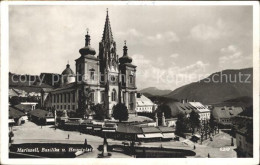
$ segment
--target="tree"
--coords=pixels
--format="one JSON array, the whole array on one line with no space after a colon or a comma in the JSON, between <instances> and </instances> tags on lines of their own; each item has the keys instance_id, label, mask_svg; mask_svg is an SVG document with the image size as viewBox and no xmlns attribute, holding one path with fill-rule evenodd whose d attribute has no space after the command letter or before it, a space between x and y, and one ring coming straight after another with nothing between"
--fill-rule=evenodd
<instances>
[{"instance_id":1,"label":"tree","mask_svg":"<svg viewBox=\"0 0 260 165\"><path fill-rule=\"evenodd\" d=\"M198 113L196 113L193 109L192 112L190 114L189 120L190 126L192 129L192 135L194 133L195 129L195 128L199 128L200 126L200 118L199 120L200 117Z\"/></svg>"},{"instance_id":2,"label":"tree","mask_svg":"<svg viewBox=\"0 0 260 165\"><path fill-rule=\"evenodd\" d=\"M14 97L10 98L10 100L9 100L11 105L16 105L21 103L19 102L21 102L19 97L17 96L12 96Z\"/></svg>"},{"instance_id":3,"label":"tree","mask_svg":"<svg viewBox=\"0 0 260 165\"><path fill-rule=\"evenodd\" d=\"M95 118L98 120L104 120L107 116L107 112L105 106L102 104L97 104L93 106L92 105L91 110L95 112Z\"/></svg>"},{"instance_id":4,"label":"tree","mask_svg":"<svg viewBox=\"0 0 260 165\"><path fill-rule=\"evenodd\" d=\"M91 95L93 91L89 88L85 89L84 86L84 84L82 84L81 90L79 92L79 101L78 99L79 106L77 114L81 117L84 116L88 116L90 113L90 109L92 108L90 108L93 104L91 97Z\"/></svg>"},{"instance_id":5,"label":"tree","mask_svg":"<svg viewBox=\"0 0 260 165\"><path fill-rule=\"evenodd\" d=\"M171 109L168 105L164 104L160 104L162 105L159 105L157 109L157 113L158 117L161 117L162 116L162 112L163 114L164 112L165 118L171 118Z\"/></svg>"},{"instance_id":6,"label":"tree","mask_svg":"<svg viewBox=\"0 0 260 165\"><path fill-rule=\"evenodd\" d=\"M119 122L123 121L127 121L128 119L128 110L126 106L124 105L126 104L119 103L117 104L113 107L113 117L118 120L119 120Z\"/></svg>"},{"instance_id":7,"label":"tree","mask_svg":"<svg viewBox=\"0 0 260 165\"><path fill-rule=\"evenodd\" d=\"M177 116L176 129L176 134L182 136L185 131L186 133L187 129L187 122L188 120L185 114L181 113L180 112Z\"/></svg>"},{"instance_id":8,"label":"tree","mask_svg":"<svg viewBox=\"0 0 260 165\"><path fill-rule=\"evenodd\" d=\"M215 120L215 119L212 113L211 112L209 122L209 126L211 130L211 132L213 132L216 125Z\"/></svg>"},{"instance_id":9,"label":"tree","mask_svg":"<svg viewBox=\"0 0 260 165\"><path fill-rule=\"evenodd\" d=\"M162 113L164 113L165 118L171 118L171 109L168 105L164 104L160 104L162 105L159 105L156 111L158 118L158 124L161 125L162 123Z\"/></svg>"}]
</instances>

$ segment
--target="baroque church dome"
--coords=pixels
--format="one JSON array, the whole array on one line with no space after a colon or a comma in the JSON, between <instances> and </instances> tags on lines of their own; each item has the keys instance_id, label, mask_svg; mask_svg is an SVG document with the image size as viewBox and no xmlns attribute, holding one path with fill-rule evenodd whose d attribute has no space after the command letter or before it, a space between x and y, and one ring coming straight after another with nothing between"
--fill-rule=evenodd
<instances>
[{"instance_id":1,"label":"baroque church dome","mask_svg":"<svg viewBox=\"0 0 260 165\"><path fill-rule=\"evenodd\" d=\"M131 63L132 62L132 58L130 56L129 57L127 52L128 50L128 49L126 45L126 41L125 40L125 45L123 51L124 52L122 57L119 58L119 60L120 64Z\"/></svg>"},{"instance_id":2,"label":"baroque church dome","mask_svg":"<svg viewBox=\"0 0 260 165\"><path fill-rule=\"evenodd\" d=\"M79 51L82 56L89 55L90 55L94 56L96 53L95 49L90 46L90 37L87 31L87 35L85 37L85 47L81 48Z\"/></svg>"},{"instance_id":3,"label":"baroque church dome","mask_svg":"<svg viewBox=\"0 0 260 165\"><path fill-rule=\"evenodd\" d=\"M62 75L74 75L74 73L71 69L69 63L68 65L67 63L66 68L62 73Z\"/></svg>"}]
</instances>

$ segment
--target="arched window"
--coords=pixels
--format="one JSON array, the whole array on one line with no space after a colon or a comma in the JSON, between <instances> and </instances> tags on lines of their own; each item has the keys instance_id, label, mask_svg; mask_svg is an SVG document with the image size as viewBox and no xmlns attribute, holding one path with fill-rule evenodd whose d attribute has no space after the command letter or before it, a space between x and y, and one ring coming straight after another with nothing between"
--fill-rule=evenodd
<instances>
[{"instance_id":1,"label":"arched window","mask_svg":"<svg viewBox=\"0 0 260 165\"><path fill-rule=\"evenodd\" d=\"M116 101L116 90L114 88L111 94L111 101Z\"/></svg>"}]
</instances>

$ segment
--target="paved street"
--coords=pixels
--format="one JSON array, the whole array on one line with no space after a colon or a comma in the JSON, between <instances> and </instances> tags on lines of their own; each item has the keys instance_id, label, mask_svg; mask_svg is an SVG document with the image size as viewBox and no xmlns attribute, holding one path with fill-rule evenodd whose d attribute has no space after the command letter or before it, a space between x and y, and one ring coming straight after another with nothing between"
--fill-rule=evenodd
<instances>
[{"instance_id":1,"label":"paved street","mask_svg":"<svg viewBox=\"0 0 260 165\"><path fill-rule=\"evenodd\" d=\"M92 153L88 153L78 157L90 157L95 158L100 152L97 150L98 146L103 144L103 138L96 136L85 134L81 134L75 131L66 131L58 129L54 130L53 126L39 126L27 120L26 123L20 126L16 126L13 128L14 134L14 144L25 143L34 143L32 142L43 143L49 142L56 143L68 143L73 144L77 143L78 144L83 143L86 138L88 142L94 149ZM237 157L235 152L233 149L236 147L230 147L231 141L230 142L231 137L226 133L220 132L221 133L215 136L213 141L204 141L202 145L196 143L196 149L193 151L197 152L195 157L207 157L209 152L210 157ZM178 141L162 142L158 142L142 143L141 147L142 146L149 147L159 147L180 149L184 149L193 150L194 143L188 140L184 144L182 137L178 143ZM118 144L122 144L122 141L109 139L108 140L109 145ZM124 154L113 152L111 157L131 157ZM220 148L224 146L226 148ZM68 138L68 133L70 137Z\"/></svg>"}]
</instances>

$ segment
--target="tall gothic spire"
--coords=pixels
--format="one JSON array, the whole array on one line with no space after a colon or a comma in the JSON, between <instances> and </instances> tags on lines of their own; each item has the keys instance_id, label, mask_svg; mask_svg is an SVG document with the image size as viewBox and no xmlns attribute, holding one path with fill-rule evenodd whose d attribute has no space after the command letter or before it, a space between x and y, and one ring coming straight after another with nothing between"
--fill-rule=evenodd
<instances>
[{"instance_id":1,"label":"tall gothic spire","mask_svg":"<svg viewBox=\"0 0 260 165\"><path fill-rule=\"evenodd\" d=\"M107 12L105 24L103 34L102 41L111 41L112 42L113 41L113 37L110 23L109 19L108 10L107 8Z\"/></svg>"}]
</instances>

